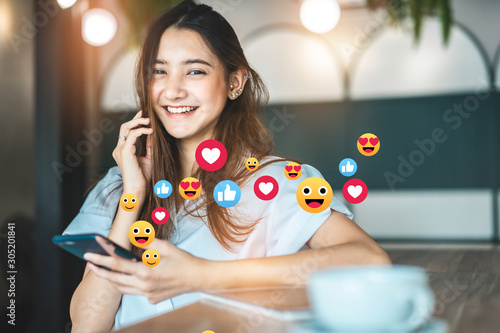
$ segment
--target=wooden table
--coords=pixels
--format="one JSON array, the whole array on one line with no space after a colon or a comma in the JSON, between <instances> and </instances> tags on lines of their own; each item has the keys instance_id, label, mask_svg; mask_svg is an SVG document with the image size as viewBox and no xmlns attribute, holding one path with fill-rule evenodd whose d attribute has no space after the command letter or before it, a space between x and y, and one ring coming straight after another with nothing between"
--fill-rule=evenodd
<instances>
[{"instance_id":1,"label":"wooden table","mask_svg":"<svg viewBox=\"0 0 500 333\"><path fill-rule=\"evenodd\" d=\"M424 245L382 244L391 258L394 264L419 266L427 270L430 286L434 293L436 301L434 317L447 321L449 333L473 333L500 332L500 246L488 245ZM159 332L186 332L201 333L206 330L211 330L217 333L271 332L276 333L289 331L292 324L285 320L278 319L263 310L260 313L226 305L222 306L210 301L203 300L126 328L116 331L121 333L142 332L154 333ZM257 289L242 291L240 298L267 306L270 301L277 306L292 305L295 310L309 309L305 287L292 288ZM222 291L214 294L225 294ZM263 293L270 296L262 297Z\"/></svg>"}]
</instances>

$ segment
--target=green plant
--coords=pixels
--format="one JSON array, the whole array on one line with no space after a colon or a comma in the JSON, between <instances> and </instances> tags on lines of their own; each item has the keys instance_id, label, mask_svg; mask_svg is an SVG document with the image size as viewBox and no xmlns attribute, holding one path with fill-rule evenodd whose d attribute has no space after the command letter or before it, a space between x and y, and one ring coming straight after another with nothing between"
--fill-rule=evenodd
<instances>
[{"instance_id":1,"label":"green plant","mask_svg":"<svg viewBox=\"0 0 500 333\"><path fill-rule=\"evenodd\" d=\"M432 17L439 16L442 28L442 35L444 43L448 43L452 25L453 23L453 13L451 5L451 0L367 0L368 7L373 10L383 8L387 10L390 24L395 25L400 25L402 21L409 17L410 17L413 22L414 39L418 42L420 38L423 21L424 17Z\"/></svg>"},{"instance_id":2,"label":"green plant","mask_svg":"<svg viewBox=\"0 0 500 333\"><path fill-rule=\"evenodd\" d=\"M118 1L129 21L130 28L129 31L129 45L136 48L141 42L142 33L151 19L158 15L162 11L179 4L183 0L143 0L139 1L135 0L122 0Z\"/></svg>"}]
</instances>

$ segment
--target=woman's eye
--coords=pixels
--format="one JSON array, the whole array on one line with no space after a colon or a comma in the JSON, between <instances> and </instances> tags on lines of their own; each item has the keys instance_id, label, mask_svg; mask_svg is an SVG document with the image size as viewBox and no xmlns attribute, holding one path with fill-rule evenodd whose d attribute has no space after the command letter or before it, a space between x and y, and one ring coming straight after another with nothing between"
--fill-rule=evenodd
<instances>
[{"instance_id":1,"label":"woman's eye","mask_svg":"<svg viewBox=\"0 0 500 333\"><path fill-rule=\"evenodd\" d=\"M153 74L165 74L167 73L163 70L159 69L154 69L153 72Z\"/></svg>"},{"instance_id":2,"label":"woman's eye","mask_svg":"<svg viewBox=\"0 0 500 333\"><path fill-rule=\"evenodd\" d=\"M189 73L197 72L199 74L206 74L202 71L198 70L193 70Z\"/></svg>"}]
</instances>

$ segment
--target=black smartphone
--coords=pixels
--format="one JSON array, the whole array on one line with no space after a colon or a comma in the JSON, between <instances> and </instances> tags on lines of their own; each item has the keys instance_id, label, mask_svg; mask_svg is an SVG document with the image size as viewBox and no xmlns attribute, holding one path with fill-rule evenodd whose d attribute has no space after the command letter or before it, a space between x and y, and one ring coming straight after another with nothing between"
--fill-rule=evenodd
<instances>
[{"instance_id":1,"label":"black smartphone","mask_svg":"<svg viewBox=\"0 0 500 333\"><path fill-rule=\"evenodd\" d=\"M76 256L86 261L83 257L84 253L89 252L104 255L109 255L106 251L97 241L97 237L100 237L105 240L108 244L112 244L114 247L114 251L117 255L126 259L142 261L142 258L137 256L103 236L98 234L79 234L77 235L57 235L52 238L53 243Z\"/></svg>"}]
</instances>

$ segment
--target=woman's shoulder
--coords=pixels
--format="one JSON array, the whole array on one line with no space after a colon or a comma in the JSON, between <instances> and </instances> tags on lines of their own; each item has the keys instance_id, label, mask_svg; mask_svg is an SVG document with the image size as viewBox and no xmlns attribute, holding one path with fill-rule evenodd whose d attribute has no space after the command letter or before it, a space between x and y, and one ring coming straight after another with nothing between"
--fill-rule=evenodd
<instances>
[{"instance_id":1,"label":"woman's shoulder","mask_svg":"<svg viewBox=\"0 0 500 333\"><path fill-rule=\"evenodd\" d=\"M118 166L114 166L114 167L109 168L107 172L103 178L103 180L105 179L109 181L114 181L118 180L122 181L122 177L121 172Z\"/></svg>"},{"instance_id":2,"label":"woman's shoulder","mask_svg":"<svg viewBox=\"0 0 500 333\"><path fill-rule=\"evenodd\" d=\"M63 234L97 233L106 236L111 226L122 192L122 174L117 166L109 169L104 176L91 190L77 215L64 231Z\"/></svg>"}]
</instances>

